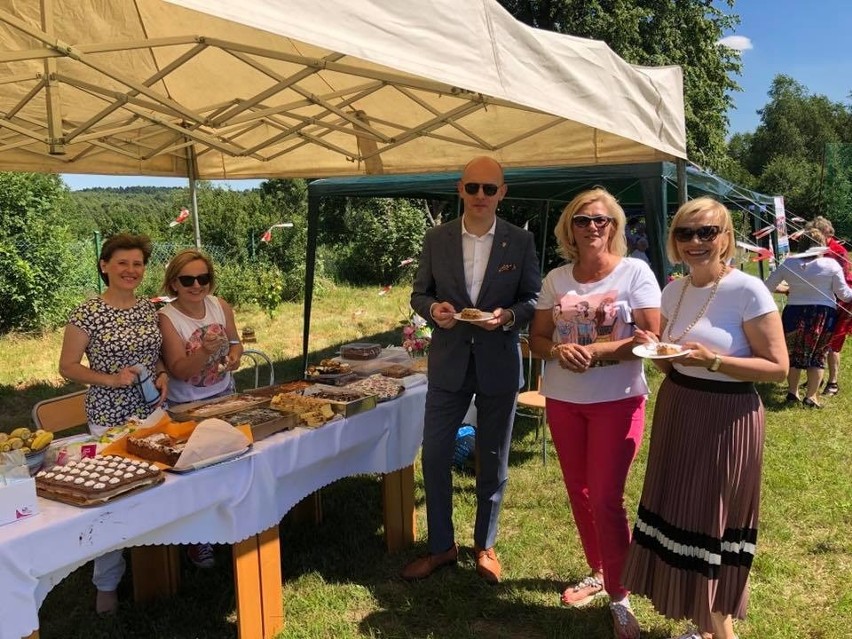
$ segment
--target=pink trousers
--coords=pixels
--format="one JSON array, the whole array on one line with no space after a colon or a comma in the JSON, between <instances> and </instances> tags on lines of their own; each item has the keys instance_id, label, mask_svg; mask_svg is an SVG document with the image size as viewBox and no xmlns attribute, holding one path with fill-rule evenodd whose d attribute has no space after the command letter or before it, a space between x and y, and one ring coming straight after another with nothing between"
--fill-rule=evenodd
<instances>
[{"instance_id":1,"label":"pink trousers","mask_svg":"<svg viewBox=\"0 0 852 639\"><path fill-rule=\"evenodd\" d=\"M640 445L644 429L645 397L639 396L616 401L588 404L579 404L550 399L546 403L547 418L555 448L559 459L573 514L589 567L594 571L603 571L605 590L614 602L629 594L620 580L630 541L630 532L623 497L627 474Z\"/></svg>"}]
</instances>

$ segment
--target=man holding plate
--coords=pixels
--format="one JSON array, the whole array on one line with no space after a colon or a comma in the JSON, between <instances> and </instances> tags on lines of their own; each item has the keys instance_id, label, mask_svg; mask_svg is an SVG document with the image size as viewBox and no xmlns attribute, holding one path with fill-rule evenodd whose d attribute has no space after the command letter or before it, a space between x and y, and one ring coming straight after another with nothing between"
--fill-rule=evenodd
<instances>
[{"instance_id":1,"label":"man holding plate","mask_svg":"<svg viewBox=\"0 0 852 639\"><path fill-rule=\"evenodd\" d=\"M408 564L402 571L403 579L425 579L439 567L457 562L458 552L452 521L452 464L456 433L474 396L478 415L476 442L479 458L476 481L477 509L474 531L474 549L478 574L489 583L499 583L502 568L494 550L497 533L497 523L508 474L508 458L518 389L523 383L518 331L531 320L541 284L540 270L533 235L499 218L495 210L508 191L499 162L487 157L478 157L467 163L457 188L464 205L463 216L427 231L411 297L411 307L433 326L428 368L429 388L427 394L422 458L429 534L429 554Z\"/></svg>"}]
</instances>

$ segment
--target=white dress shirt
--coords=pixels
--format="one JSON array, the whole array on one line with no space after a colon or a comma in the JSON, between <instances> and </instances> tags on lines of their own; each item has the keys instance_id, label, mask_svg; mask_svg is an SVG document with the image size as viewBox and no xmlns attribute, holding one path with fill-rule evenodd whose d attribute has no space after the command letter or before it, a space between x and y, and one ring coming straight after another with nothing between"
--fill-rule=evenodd
<instances>
[{"instance_id":1,"label":"white dress shirt","mask_svg":"<svg viewBox=\"0 0 852 639\"><path fill-rule=\"evenodd\" d=\"M495 233L496 223L496 218L487 232L481 236L477 236L467 231L463 217L462 222L462 246L466 289L472 302L476 305L489 259Z\"/></svg>"}]
</instances>

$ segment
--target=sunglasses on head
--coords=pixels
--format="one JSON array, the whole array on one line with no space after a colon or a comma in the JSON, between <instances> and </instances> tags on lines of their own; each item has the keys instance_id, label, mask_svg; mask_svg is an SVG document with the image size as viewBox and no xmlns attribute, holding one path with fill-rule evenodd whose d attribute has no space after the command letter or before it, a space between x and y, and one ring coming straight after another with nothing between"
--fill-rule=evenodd
<instances>
[{"instance_id":1,"label":"sunglasses on head","mask_svg":"<svg viewBox=\"0 0 852 639\"><path fill-rule=\"evenodd\" d=\"M700 241L705 242L713 241L721 232L721 227L717 225L707 225L694 228L690 227L675 227L673 230L673 235L676 240L680 242L690 242L696 235Z\"/></svg>"},{"instance_id":2,"label":"sunglasses on head","mask_svg":"<svg viewBox=\"0 0 852 639\"><path fill-rule=\"evenodd\" d=\"M477 195L481 187L484 194L490 197L496 195L499 189L499 185L488 183L466 182L463 188L468 195Z\"/></svg>"},{"instance_id":3,"label":"sunglasses on head","mask_svg":"<svg viewBox=\"0 0 852 639\"><path fill-rule=\"evenodd\" d=\"M597 216L575 215L572 219L572 223L579 228L587 228L592 224L599 229L605 228L613 219L607 216Z\"/></svg>"},{"instance_id":4,"label":"sunglasses on head","mask_svg":"<svg viewBox=\"0 0 852 639\"><path fill-rule=\"evenodd\" d=\"M181 285L185 287L191 287L197 281L200 286L205 286L209 284L211 279L210 273L204 273L196 276L188 275L184 275L176 276Z\"/></svg>"}]
</instances>

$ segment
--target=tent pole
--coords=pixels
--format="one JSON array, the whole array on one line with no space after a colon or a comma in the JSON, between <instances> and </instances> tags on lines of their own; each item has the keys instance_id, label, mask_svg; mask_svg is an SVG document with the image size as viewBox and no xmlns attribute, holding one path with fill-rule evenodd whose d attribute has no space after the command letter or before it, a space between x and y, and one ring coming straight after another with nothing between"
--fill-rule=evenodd
<instances>
[{"instance_id":1,"label":"tent pole","mask_svg":"<svg viewBox=\"0 0 852 639\"><path fill-rule=\"evenodd\" d=\"M678 208L686 203L688 197L687 188L687 183L686 160L678 158L676 162L677 181L678 203Z\"/></svg>"},{"instance_id":2,"label":"tent pole","mask_svg":"<svg viewBox=\"0 0 852 639\"><path fill-rule=\"evenodd\" d=\"M541 242L541 253L539 257L541 275L544 275L545 271L546 253L547 240L549 225L549 213L551 205L551 200L546 200L544 209L544 218L541 231L542 235Z\"/></svg>"},{"instance_id":3,"label":"tent pole","mask_svg":"<svg viewBox=\"0 0 852 639\"><path fill-rule=\"evenodd\" d=\"M320 196L310 194L309 188L308 205L308 216L305 283L303 326L302 371L306 371L308 364L308 353L311 317L312 301L314 288L316 251L317 246L320 206Z\"/></svg>"},{"instance_id":4,"label":"tent pole","mask_svg":"<svg viewBox=\"0 0 852 639\"><path fill-rule=\"evenodd\" d=\"M197 201L196 176L195 165L196 167L196 157L194 145L189 145L189 154L187 159L188 167L189 184L191 203L191 213L193 224L195 244L197 249L201 249L201 240Z\"/></svg>"}]
</instances>

